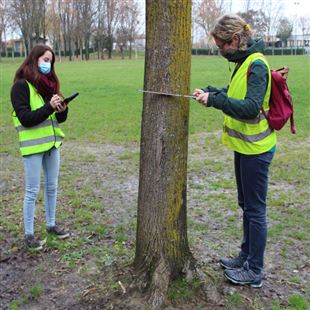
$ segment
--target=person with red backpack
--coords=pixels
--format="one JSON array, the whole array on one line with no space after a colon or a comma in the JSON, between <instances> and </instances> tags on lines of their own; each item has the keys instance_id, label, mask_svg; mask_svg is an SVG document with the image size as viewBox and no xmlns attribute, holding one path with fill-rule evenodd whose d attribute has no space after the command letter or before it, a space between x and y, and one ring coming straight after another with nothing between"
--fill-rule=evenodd
<instances>
[{"instance_id":1,"label":"person with red backpack","mask_svg":"<svg viewBox=\"0 0 310 310\"><path fill-rule=\"evenodd\" d=\"M220 110L224 113L224 120L222 142L230 149L234 151L234 162L238 199L238 203L243 212L243 238L239 254L232 258L221 258L220 263L224 270L225 277L231 282L242 285L247 284L253 287L261 287L267 234L266 202L268 183L269 167L274 155L276 147L276 133L269 125L266 115L269 110L269 102L271 91L271 76L269 64L263 55L264 43L262 39L253 39L253 32L248 24L240 17L236 15L223 15L217 22L211 34L222 56L235 65L228 87L220 88L209 86L203 89L195 89L193 94L198 102L207 107L213 107Z\"/></svg>"}]
</instances>

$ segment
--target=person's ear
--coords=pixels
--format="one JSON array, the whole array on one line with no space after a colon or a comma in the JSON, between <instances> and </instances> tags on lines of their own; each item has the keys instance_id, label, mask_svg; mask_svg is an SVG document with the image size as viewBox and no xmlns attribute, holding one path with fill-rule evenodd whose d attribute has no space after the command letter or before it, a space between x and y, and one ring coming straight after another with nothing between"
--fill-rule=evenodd
<instances>
[{"instance_id":1,"label":"person's ear","mask_svg":"<svg viewBox=\"0 0 310 310\"><path fill-rule=\"evenodd\" d=\"M238 44L240 43L240 36L238 34L234 34L233 39L232 37L233 42L234 42Z\"/></svg>"},{"instance_id":2,"label":"person's ear","mask_svg":"<svg viewBox=\"0 0 310 310\"><path fill-rule=\"evenodd\" d=\"M238 34L234 34L234 36L232 38L232 45L236 48L238 48L240 43L240 36Z\"/></svg>"}]
</instances>

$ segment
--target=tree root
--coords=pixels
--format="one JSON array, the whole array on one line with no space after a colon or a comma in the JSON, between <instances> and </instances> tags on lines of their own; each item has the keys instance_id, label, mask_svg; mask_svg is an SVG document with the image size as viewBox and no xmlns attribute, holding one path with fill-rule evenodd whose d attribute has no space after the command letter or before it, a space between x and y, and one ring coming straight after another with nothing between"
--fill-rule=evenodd
<instances>
[{"instance_id":1,"label":"tree root","mask_svg":"<svg viewBox=\"0 0 310 310\"><path fill-rule=\"evenodd\" d=\"M169 269L168 264L162 259L161 259L154 272L152 277L150 290L150 294L149 303L151 306L152 310L155 310L160 309L165 305L166 301L166 297L169 285L171 272Z\"/></svg>"},{"instance_id":2,"label":"tree root","mask_svg":"<svg viewBox=\"0 0 310 310\"><path fill-rule=\"evenodd\" d=\"M209 301L210 303L218 305L222 305L223 301L221 295L218 290L218 288L216 284L216 280L212 273L207 270L201 270L201 269L197 267L196 270L195 277L201 281L201 289L205 297L205 299Z\"/></svg>"},{"instance_id":3,"label":"tree root","mask_svg":"<svg viewBox=\"0 0 310 310\"><path fill-rule=\"evenodd\" d=\"M129 286L130 290L136 290L140 292L141 293L145 293L149 285L149 279L146 270L142 269L140 269L138 273L133 274L134 279L130 285Z\"/></svg>"},{"instance_id":4,"label":"tree root","mask_svg":"<svg viewBox=\"0 0 310 310\"><path fill-rule=\"evenodd\" d=\"M145 269L141 270L138 275L136 275L134 282L130 285L131 289L137 288L142 294L149 292L148 302L152 310L158 310L163 308L167 303L167 295L170 282L173 276L168 263L162 258L161 258L151 276L147 272ZM205 300L209 300L210 304L222 305L223 301L216 285L216 279L212 274L203 270L198 267L194 258L190 257L185 263L181 273L185 276L186 281L190 283L195 280L200 281L200 288Z\"/></svg>"}]
</instances>

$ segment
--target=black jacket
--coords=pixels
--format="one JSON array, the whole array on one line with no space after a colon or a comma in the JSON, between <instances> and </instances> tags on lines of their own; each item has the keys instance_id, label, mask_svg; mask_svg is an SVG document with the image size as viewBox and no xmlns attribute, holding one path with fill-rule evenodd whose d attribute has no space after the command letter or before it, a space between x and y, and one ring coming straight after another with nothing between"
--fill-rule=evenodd
<instances>
[{"instance_id":1,"label":"black jacket","mask_svg":"<svg viewBox=\"0 0 310 310\"><path fill-rule=\"evenodd\" d=\"M52 114L54 113L54 109L52 107L49 102L51 98L44 98L45 105L35 111L31 111L30 104L30 93L28 85L25 79L17 80L12 87L11 92L11 100L13 107L20 122L23 126L27 127L31 127L39 124L48 118ZM68 108L63 112L59 113L55 113L57 121L60 123L64 122L67 118Z\"/></svg>"},{"instance_id":2,"label":"black jacket","mask_svg":"<svg viewBox=\"0 0 310 310\"><path fill-rule=\"evenodd\" d=\"M202 90L209 93L208 102L208 106L212 106L223 111L226 114L234 118L247 119L251 119L256 117L261 109L268 85L268 68L264 62L260 60L255 60L250 67L247 85L247 93L244 100L235 99L227 96L228 87L220 89L210 86ZM250 55L256 52L263 52L264 46L263 40L259 39L257 40L251 40L246 51L239 51L235 53L233 59L230 60L236 63L235 73L246 58Z\"/></svg>"}]
</instances>

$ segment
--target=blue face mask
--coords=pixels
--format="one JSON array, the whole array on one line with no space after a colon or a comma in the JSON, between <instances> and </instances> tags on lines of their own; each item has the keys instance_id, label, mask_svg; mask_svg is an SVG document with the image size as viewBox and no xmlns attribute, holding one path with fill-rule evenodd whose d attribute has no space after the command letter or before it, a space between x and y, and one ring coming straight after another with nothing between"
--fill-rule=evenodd
<instances>
[{"instance_id":1,"label":"blue face mask","mask_svg":"<svg viewBox=\"0 0 310 310\"><path fill-rule=\"evenodd\" d=\"M49 62L41 62L43 63L39 64L38 68L41 73L45 75L49 74L51 70L51 63Z\"/></svg>"}]
</instances>

